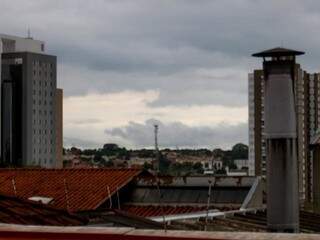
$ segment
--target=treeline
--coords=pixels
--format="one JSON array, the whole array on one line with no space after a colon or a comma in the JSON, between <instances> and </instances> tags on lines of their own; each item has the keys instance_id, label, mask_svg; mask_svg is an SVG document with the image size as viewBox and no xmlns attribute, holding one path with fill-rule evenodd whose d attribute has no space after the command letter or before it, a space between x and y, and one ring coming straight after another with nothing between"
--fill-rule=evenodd
<instances>
[{"instance_id":1,"label":"treeline","mask_svg":"<svg viewBox=\"0 0 320 240\"><path fill-rule=\"evenodd\" d=\"M163 173L172 175L201 174L204 170L202 164L198 162L193 163L188 161L184 162L176 162L168 157L173 152L178 159L191 157L208 158L220 159L223 163L223 168L227 167L230 169L235 169L237 168L233 161L236 159L248 159L248 146L239 142L229 150L225 150L217 148L213 150L205 149L161 149L158 156L160 161L159 170ZM151 149L147 149L129 150L112 143L104 144L103 148L95 149L84 149L82 150L74 147L70 149L64 149L64 153L69 152L78 155L92 157L92 163L97 166L109 167L113 167L113 160L122 160L126 164L133 158L147 159L143 167L146 169L158 169L158 163L155 163L156 155L155 150ZM224 173L224 170L219 170L218 173Z\"/></svg>"}]
</instances>

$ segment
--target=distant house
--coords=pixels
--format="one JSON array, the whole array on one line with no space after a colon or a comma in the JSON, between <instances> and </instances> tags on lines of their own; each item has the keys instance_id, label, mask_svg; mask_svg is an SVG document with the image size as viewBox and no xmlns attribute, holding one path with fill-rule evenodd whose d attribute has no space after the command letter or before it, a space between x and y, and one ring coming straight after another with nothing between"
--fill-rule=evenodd
<instances>
[{"instance_id":1,"label":"distant house","mask_svg":"<svg viewBox=\"0 0 320 240\"><path fill-rule=\"evenodd\" d=\"M249 162L248 159L236 159L235 158L234 163L237 167L237 169L241 169L250 167L249 166Z\"/></svg>"}]
</instances>

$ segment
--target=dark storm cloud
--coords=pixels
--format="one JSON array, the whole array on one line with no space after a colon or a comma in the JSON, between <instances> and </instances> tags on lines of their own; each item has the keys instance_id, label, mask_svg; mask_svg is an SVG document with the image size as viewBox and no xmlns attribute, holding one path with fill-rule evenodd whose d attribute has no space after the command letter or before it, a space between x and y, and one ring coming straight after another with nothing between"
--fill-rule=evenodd
<instances>
[{"instance_id":1,"label":"dark storm cloud","mask_svg":"<svg viewBox=\"0 0 320 240\"><path fill-rule=\"evenodd\" d=\"M121 138L132 143L134 146L138 147L153 146L154 138L153 128L156 123L159 127L159 144L161 148L170 147L203 147L212 148L221 147L226 148L238 142L242 142L247 143L247 124L242 124L234 125L222 124L215 127L194 127L185 125L179 122L177 122L166 124L154 119L149 119L143 124L131 122L126 126L120 128L106 129L105 133L114 137Z\"/></svg>"}]
</instances>

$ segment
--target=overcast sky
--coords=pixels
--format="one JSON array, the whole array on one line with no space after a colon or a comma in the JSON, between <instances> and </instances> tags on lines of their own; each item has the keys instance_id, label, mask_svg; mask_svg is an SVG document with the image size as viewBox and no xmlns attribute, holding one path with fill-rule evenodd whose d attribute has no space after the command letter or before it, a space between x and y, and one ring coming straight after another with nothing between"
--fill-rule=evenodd
<instances>
[{"instance_id":1,"label":"overcast sky","mask_svg":"<svg viewBox=\"0 0 320 240\"><path fill-rule=\"evenodd\" d=\"M149 147L153 145L153 123L159 123L159 143L161 147L188 147L195 148L206 147L211 148L220 147L227 148L238 142L248 143L247 118L247 73L261 66L260 60L249 56L254 52L282 45L286 47L306 51L306 55L298 59L307 71L319 71L320 47L320 1L296 0L269 1L261 0L207 0L131 0L89 1L55 0L27 1L0 0L0 32L20 36L26 36L28 27L35 39L45 40L48 53L58 56L58 86L64 88L64 138L66 146L91 147L99 147L106 142L114 142L129 148Z\"/></svg>"}]
</instances>

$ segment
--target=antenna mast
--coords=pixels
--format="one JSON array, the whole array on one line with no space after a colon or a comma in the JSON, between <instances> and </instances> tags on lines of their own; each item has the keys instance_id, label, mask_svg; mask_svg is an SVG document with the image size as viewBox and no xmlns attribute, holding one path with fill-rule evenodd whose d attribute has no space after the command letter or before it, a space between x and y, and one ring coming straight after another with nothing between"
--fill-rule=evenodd
<instances>
[{"instance_id":1,"label":"antenna mast","mask_svg":"<svg viewBox=\"0 0 320 240\"><path fill-rule=\"evenodd\" d=\"M31 34L30 28L28 28L27 31L27 39L32 39Z\"/></svg>"},{"instance_id":2,"label":"antenna mast","mask_svg":"<svg viewBox=\"0 0 320 240\"><path fill-rule=\"evenodd\" d=\"M158 131L159 127L156 123L154 126L154 127L155 147L156 156L157 172L161 171L160 170L159 154L158 143Z\"/></svg>"}]
</instances>

